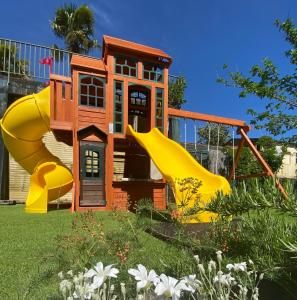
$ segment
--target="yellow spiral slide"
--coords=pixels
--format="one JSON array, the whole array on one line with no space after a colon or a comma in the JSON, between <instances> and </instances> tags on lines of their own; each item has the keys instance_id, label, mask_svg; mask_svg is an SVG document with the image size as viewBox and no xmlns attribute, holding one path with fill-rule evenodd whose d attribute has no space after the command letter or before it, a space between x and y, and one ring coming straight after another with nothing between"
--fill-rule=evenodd
<instances>
[{"instance_id":1,"label":"yellow spiral slide","mask_svg":"<svg viewBox=\"0 0 297 300\"><path fill-rule=\"evenodd\" d=\"M33 213L46 213L48 202L59 198L71 190L73 181L72 173L58 158L49 152L42 141L43 135L50 130L50 87L47 87L37 94L26 96L18 100L9 106L0 122L3 140L6 147L15 160L30 174L30 184L29 191L26 202L26 212Z\"/></svg>"},{"instance_id":2,"label":"yellow spiral slide","mask_svg":"<svg viewBox=\"0 0 297 300\"><path fill-rule=\"evenodd\" d=\"M177 208L182 214L186 210L192 208L199 198L199 205L202 206L209 202L220 191L224 194L229 194L231 190L228 182L224 177L211 173L203 167L179 144L163 135L157 128L153 128L149 133L136 133L130 125L127 127L127 134L135 137L138 143L146 150L156 166L173 188ZM178 182L178 180L186 179L191 177L198 180L199 180L202 184L196 193L191 197L186 196L187 191L183 191L183 187ZM201 213L197 213L186 218L182 218L182 221L187 223L208 222L214 221L218 215L206 212Z\"/></svg>"}]
</instances>

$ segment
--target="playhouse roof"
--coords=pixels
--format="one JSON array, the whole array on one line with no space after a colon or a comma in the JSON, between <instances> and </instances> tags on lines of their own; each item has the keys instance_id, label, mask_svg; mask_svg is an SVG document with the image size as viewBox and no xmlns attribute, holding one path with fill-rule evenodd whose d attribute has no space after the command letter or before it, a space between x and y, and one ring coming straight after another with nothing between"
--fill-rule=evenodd
<instances>
[{"instance_id":1,"label":"playhouse roof","mask_svg":"<svg viewBox=\"0 0 297 300\"><path fill-rule=\"evenodd\" d=\"M83 56L84 55L73 54L71 60L71 65L74 65L82 67L86 67L86 66L91 69L101 70L102 71L106 71L106 68L104 63L102 59L99 59L91 57Z\"/></svg>"},{"instance_id":2,"label":"playhouse roof","mask_svg":"<svg viewBox=\"0 0 297 300\"><path fill-rule=\"evenodd\" d=\"M104 50L110 46L113 46L119 48L125 49L132 50L135 52L146 54L157 57L161 57L163 59L167 59L170 65L172 61L171 55L170 57L167 53L166 53L160 49L151 47L133 42L113 37L105 35L103 35L103 58L106 50Z\"/></svg>"}]
</instances>

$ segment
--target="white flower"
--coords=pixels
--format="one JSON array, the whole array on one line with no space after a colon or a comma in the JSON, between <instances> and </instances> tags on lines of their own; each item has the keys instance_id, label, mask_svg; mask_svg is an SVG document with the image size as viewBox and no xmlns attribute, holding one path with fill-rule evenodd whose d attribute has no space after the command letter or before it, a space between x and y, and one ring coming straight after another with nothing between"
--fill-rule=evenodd
<instances>
[{"instance_id":1,"label":"white flower","mask_svg":"<svg viewBox=\"0 0 297 300\"><path fill-rule=\"evenodd\" d=\"M235 280L236 279L232 277L230 273L228 274L223 274L223 272L222 271L218 271L217 275L213 278L213 282L216 284L220 284L226 286L231 286L232 284Z\"/></svg>"},{"instance_id":2,"label":"white flower","mask_svg":"<svg viewBox=\"0 0 297 300\"><path fill-rule=\"evenodd\" d=\"M256 286L255 291L255 292L252 296L252 300L258 300L259 298L259 290Z\"/></svg>"},{"instance_id":3,"label":"white flower","mask_svg":"<svg viewBox=\"0 0 297 300\"><path fill-rule=\"evenodd\" d=\"M58 277L62 280L64 279L64 276L62 271L58 273Z\"/></svg>"},{"instance_id":4,"label":"white flower","mask_svg":"<svg viewBox=\"0 0 297 300\"><path fill-rule=\"evenodd\" d=\"M166 274L161 274L160 277L160 282L156 284L155 293L159 296L163 296L167 298L172 298L172 300L174 300L179 299L181 295L181 291L185 290L186 291L190 291L192 290L188 287L187 287L184 280L179 281L176 279L169 276L164 275Z\"/></svg>"},{"instance_id":5,"label":"white flower","mask_svg":"<svg viewBox=\"0 0 297 300\"><path fill-rule=\"evenodd\" d=\"M194 255L194 258L198 264L200 261L199 256L198 255Z\"/></svg>"},{"instance_id":6,"label":"white flower","mask_svg":"<svg viewBox=\"0 0 297 300\"><path fill-rule=\"evenodd\" d=\"M61 281L60 284L60 290L64 296L65 293L66 295L67 290L71 290L72 284L69 280L65 279Z\"/></svg>"},{"instance_id":7,"label":"white flower","mask_svg":"<svg viewBox=\"0 0 297 300\"><path fill-rule=\"evenodd\" d=\"M117 274L119 273L119 270L115 268L111 267L114 265L109 265L104 268L102 262L98 262L93 269L88 270L84 275L87 278L93 278L93 282L92 287L95 289L99 288L103 283L106 279L108 277L117 278Z\"/></svg>"},{"instance_id":8,"label":"white flower","mask_svg":"<svg viewBox=\"0 0 297 300\"><path fill-rule=\"evenodd\" d=\"M204 274L205 272L205 270L203 264L198 264L198 268L200 272Z\"/></svg>"},{"instance_id":9,"label":"white flower","mask_svg":"<svg viewBox=\"0 0 297 300\"><path fill-rule=\"evenodd\" d=\"M150 269L149 274L146 268L141 264L138 264L138 269L130 269L129 268L128 273L136 278L134 279L137 280L137 291L139 291L143 288L146 289L150 287L152 283L154 284L158 283L159 279L155 271Z\"/></svg>"},{"instance_id":10,"label":"white flower","mask_svg":"<svg viewBox=\"0 0 297 300\"><path fill-rule=\"evenodd\" d=\"M121 289L122 296L123 294L125 296L126 294L126 290L125 283L120 283Z\"/></svg>"},{"instance_id":11,"label":"white flower","mask_svg":"<svg viewBox=\"0 0 297 300\"><path fill-rule=\"evenodd\" d=\"M70 276L73 277L73 272L74 271L70 270L66 273Z\"/></svg>"},{"instance_id":12,"label":"white flower","mask_svg":"<svg viewBox=\"0 0 297 300\"><path fill-rule=\"evenodd\" d=\"M210 260L208 264L208 271L211 272L216 270L216 265L215 261L211 260Z\"/></svg>"},{"instance_id":13,"label":"white flower","mask_svg":"<svg viewBox=\"0 0 297 300\"><path fill-rule=\"evenodd\" d=\"M241 271L246 272L247 270L247 266L246 262L243 262L241 263L227 264L226 267L229 271L234 270L236 272Z\"/></svg>"},{"instance_id":14,"label":"white flower","mask_svg":"<svg viewBox=\"0 0 297 300\"><path fill-rule=\"evenodd\" d=\"M188 285L191 290L191 292L195 292L199 287L200 286L202 285L202 282L197 279L196 278L196 274L194 275L189 275L184 277L183 279L184 279L186 284Z\"/></svg>"},{"instance_id":15,"label":"white flower","mask_svg":"<svg viewBox=\"0 0 297 300\"><path fill-rule=\"evenodd\" d=\"M221 262L222 260L222 251L217 251L216 253L218 262Z\"/></svg>"},{"instance_id":16,"label":"white flower","mask_svg":"<svg viewBox=\"0 0 297 300\"><path fill-rule=\"evenodd\" d=\"M92 299L92 296L94 291L93 286L87 283L83 285L80 285L76 286L76 288L73 294L73 298L76 299L83 299L88 300Z\"/></svg>"},{"instance_id":17,"label":"white flower","mask_svg":"<svg viewBox=\"0 0 297 300\"><path fill-rule=\"evenodd\" d=\"M79 272L78 275L74 275L73 277L73 281L74 285L82 285L84 281L84 274L81 272Z\"/></svg>"}]
</instances>

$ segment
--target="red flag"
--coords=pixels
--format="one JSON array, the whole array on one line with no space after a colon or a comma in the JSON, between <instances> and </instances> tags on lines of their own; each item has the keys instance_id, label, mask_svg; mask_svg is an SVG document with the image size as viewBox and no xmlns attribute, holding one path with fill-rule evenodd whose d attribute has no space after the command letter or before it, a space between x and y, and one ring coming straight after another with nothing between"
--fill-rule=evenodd
<instances>
[{"instance_id":1,"label":"red flag","mask_svg":"<svg viewBox=\"0 0 297 300\"><path fill-rule=\"evenodd\" d=\"M46 58L42 58L40 61L40 64L44 64L49 65L50 69L50 73L52 73L52 69L53 61L54 60L53 57L44 57Z\"/></svg>"}]
</instances>

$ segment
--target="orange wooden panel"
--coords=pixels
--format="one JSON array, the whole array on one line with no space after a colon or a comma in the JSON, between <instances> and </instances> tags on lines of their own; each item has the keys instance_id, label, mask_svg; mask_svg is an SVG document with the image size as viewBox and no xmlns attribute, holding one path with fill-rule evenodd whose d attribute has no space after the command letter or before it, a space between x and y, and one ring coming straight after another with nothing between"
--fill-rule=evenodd
<instances>
[{"instance_id":1,"label":"orange wooden panel","mask_svg":"<svg viewBox=\"0 0 297 300\"><path fill-rule=\"evenodd\" d=\"M65 99L67 108L66 109L65 120L69 121L71 120L72 122L72 116L73 102L71 98L71 83L67 82L65 82Z\"/></svg>"},{"instance_id":2,"label":"orange wooden panel","mask_svg":"<svg viewBox=\"0 0 297 300\"><path fill-rule=\"evenodd\" d=\"M128 109L129 105L128 96L128 88L129 88L127 79L125 80L124 81L124 96L123 101L124 99L123 108L123 117L124 121L123 126L123 131L124 135L126 133L126 129L128 125Z\"/></svg>"},{"instance_id":3,"label":"orange wooden panel","mask_svg":"<svg viewBox=\"0 0 297 300\"><path fill-rule=\"evenodd\" d=\"M71 77L67 77L55 74L50 74L50 79L56 81L62 81L71 83L72 79L71 81Z\"/></svg>"},{"instance_id":4,"label":"orange wooden panel","mask_svg":"<svg viewBox=\"0 0 297 300\"><path fill-rule=\"evenodd\" d=\"M55 115L55 119L58 120L63 120L64 112L65 111L64 104L62 101L62 82L60 81L56 81L55 89L56 93L56 102Z\"/></svg>"},{"instance_id":5,"label":"orange wooden panel","mask_svg":"<svg viewBox=\"0 0 297 300\"><path fill-rule=\"evenodd\" d=\"M116 74L113 74L113 79L115 80L122 81L126 81L130 84L141 85L147 86L151 88L152 87L158 87L163 88L165 87L164 82L157 82L146 80L140 80L136 78L124 76Z\"/></svg>"},{"instance_id":6,"label":"orange wooden panel","mask_svg":"<svg viewBox=\"0 0 297 300\"><path fill-rule=\"evenodd\" d=\"M52 120L51 123L51 129L56 130L54 129L63 130L72 130L73 126L73 122L64 121L56 120Z\"/></svg>"},{"instance_id":7,"label":"orange wooden panel","mask_svg":"<svg viewBox=\"0 0 297 300\"><path fill-rule=\"evenodd\" d=\"M99 142L103 142L105 141L101 141L103 140L99 138L99 137L95 135L91 135L83 139L85 141L90 141Z\"/></svg>"},{"instance_id":8,"label":"orange wooden panel","mask_svg":"<svg viewBox=\"0 0 297 300\"><path fill-rule=\"evenodd\" d=\"M163 105L164 109L163 116L163 120L164 124L163 125L164 131L164 135L167 136L168 136L168 70L166 67L164 70L164 103Z\"/></svg>"},{"instance_id":9,"label":"orange wooden panel","mask_svg":"<svg viewBox=\"0 0 297 300\"><path fill-rule=\"evenodd\" d=\"M79 68L88 69L93 69L97 71L101 71L106 72L106 68L104 63L102 59L100 59L92 57L88 57L76 54L73 54L71 60L71 65Z\"/></svg>"},{"instance_id":10,"label":"orange wooden panel","mask_svg":"<svg viewBox=\"0 0 297 300\"><path fill-rule=\"evenodd\" d=\"M150 114L150 129L154 128L155 126L155 118L156 102L156 90L154 86L151 90L151 97Z\"/></svg>"},{"instance_id":11,"label":"orange wooden panel","mask_svg":"<svg viewBox=\"0 0 297 300\"><path fill-rule=\"evenodd\" d=\"M50 82L50 123L51 125L54 119L55 121L55 98L56 100L55 93L55 81L51 79Z\"/></svg>"}]
</instances>

